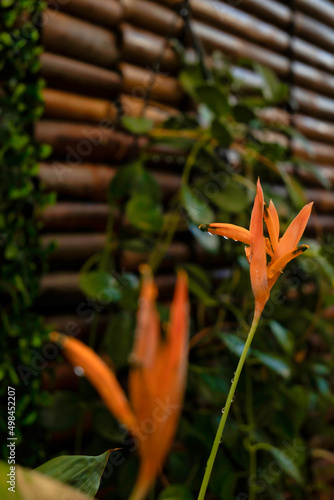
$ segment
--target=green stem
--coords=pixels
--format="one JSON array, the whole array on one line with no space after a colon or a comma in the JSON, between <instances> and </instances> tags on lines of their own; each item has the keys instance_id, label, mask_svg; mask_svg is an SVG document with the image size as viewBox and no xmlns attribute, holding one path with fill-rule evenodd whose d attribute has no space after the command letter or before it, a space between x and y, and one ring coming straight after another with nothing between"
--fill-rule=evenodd
<instances>
[{"instance_id":1,"label":"green stem","mask_svg":"<svg viewBox=\"0 0 334 500\"><path fill-rule=\"evenodd\" d=\"M251 372L250 368L246 364L246 407L247 417L249 428L249 476L251 479L249 482L249 500L255 500L256 496L256 481L257 455L257 451L252 444L252 434L254 430L255 426L253 410L253 390L251 376ZM255 480L252 479L255 478Z\"/></svg>"},{"instance_id":2,"label":"green stem","mask_svg":"<svg viewBox=\"0 0 334 500\"><path fill-rule=\"evenodd\" d=\"M249 484L249 500L255 500L256 496L256 479L257 457L257 451L251 446L250 445L249 454L250 463L249 466L249 475L250 479Z\"/></svg>"},{"instance_id":3,"label":"green stem","mask_svg":"<svg viewBox=\"0 0 334 500\"><path fill-rule=\"evenodd\" d=\"M245 345L236 370L223 413L207 464L205 472L200 491L198 496L198 500L204 500L206 492L219 446L223 433L225 425L238 383L250 346L257 328L260 317L260 314L255 314L253 320Z\"/></svg>"}]
</instances>

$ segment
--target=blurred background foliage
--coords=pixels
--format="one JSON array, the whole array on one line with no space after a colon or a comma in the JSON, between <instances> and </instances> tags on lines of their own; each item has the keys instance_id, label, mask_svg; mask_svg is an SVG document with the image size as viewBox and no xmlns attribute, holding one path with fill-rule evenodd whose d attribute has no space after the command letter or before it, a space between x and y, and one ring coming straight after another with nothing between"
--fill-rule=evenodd
<instances>
[{"instance_id":1,"label":"blurred background foliage","mask_svg":"<svg viewBox=\"0 0 334 500\"><path fill-rule=\"evenodd\" d=\"M147 134L152 144L159 144L181 151L186 159L180 189L168 203L164 202L155 179L151 174L149 149L133 162L120 168L110 185L110 212L105 251L92 257L81 270L80 285L86 297L95 300L101 290L108 291L104 304L110 319L102 339L97 338L98 314L93 319L89 341L115 368L120 382L126 380L133 339L139 287L138 276L121 269L118 257L124 248L150 254L148 262L156 274L172 240L188 242L192 258L183 266L188 273L191 298L191 336L187 393L177 436L153 498L190 500L196 497L234 371L246 337L253 310L248 266L242 245L200 232L197 226L202 223L227 222L248 227L256 180L260 175L267 202L272 198L284 223L283 231L305 202L303 187L285 168L285 161L294 162L289 149L265 139L270 133L280 130L289 138L295 131L259 117L258 109L289 102L288 89L266 68L243 60L245 66L251 65L263 78L261 93L252 92L230 74L228 63L218 54L211 68L204 73L202 61L185 65L179 79L189 96L190 109L156 129L147 118L123 119L123 126L134 135ZM210 484L208 499L253 498L277 500L315 498L326 489L326 471L315 470L314 458L328 456L327 444L333 441L332 411L334 399L331 376L333 367L333 320L323 312L333 305L333 241L331 236L320 234L309 242L310 250L290 265L276 286L266 307L244 372L241 379ZM45 268L46 256L39 246L36 210L50 200L36 187L37 161L49 152L33 143L31 125L41 115L40 83L37 77L39 48L37 32L27 39L16 30L1 35L2 69L6 73L5 95L1 97L1 141L2 169L0 226L4 235L1 241L1 373L4 391L6 384L18 386L20 430L24 437L20 458L23 465L34 465L59 454L74 453L97 455L109 448L121 447L124 460L116 464L109 462L101 486L99 497L126 499L132 489L138 463L124 431L102 405L91 386L82 378L79 382L79 391L63 390L44 395L40 388L40 374L30 378L27 387L19 380L14 368L21 363L31 366L34 349L40 350L45 333L42 319L31 312L31 305L37 294L39 278ZM9 1L4 21L8 28L12 28L14 3ZM161 301L159 310L163 323L168 319L168 303ZM120 210L125 226L115 225L115 212ZM286 187L285 195L271 187L282 184ZM326 189L326 180L313 172ZM56 436L69 436L59 445ZM309 164L299 164L300 168L310 169ZM37 2L20 2L26 7Z\"/></svg>"},{"instance_id":2,"label":"blurred background foliage","mask_svg":"<svg viewBox=\"0 0 334 500\"><path fill-rule=\"evenodd\" d=\"M37 422L38 410L48 396L42 393L39 369L26 372L25 367L39 367L41 362L36 358L46 337L46 330L43 319L33 311L33 304L39 292L39 279L46 269L48 250L42 249L39 240L39 226L36 215L53 197L42 193L37 183L38 161L48 156L49 147L39 145L33 141L33 126L43 113L43 102L41 96L42 83L38 75L41 50L38 31L35 24L29 22L16 26L17 20L24 14L38 17L43 5L38 1L7 1L1 1L0 22L2 29L0 35L0 67L1 77L0 100L0 207L0 365L1 393L3 404L1 415L1 430L5 433L7 428L6 409L7 385L17 387L17 417L18 459L29 467L45 456L44 431ZM7 457L6 443L2 442L2 456ZM22 383L21 374L26 376L27 384Z\"/></svg>"}]
</instances>

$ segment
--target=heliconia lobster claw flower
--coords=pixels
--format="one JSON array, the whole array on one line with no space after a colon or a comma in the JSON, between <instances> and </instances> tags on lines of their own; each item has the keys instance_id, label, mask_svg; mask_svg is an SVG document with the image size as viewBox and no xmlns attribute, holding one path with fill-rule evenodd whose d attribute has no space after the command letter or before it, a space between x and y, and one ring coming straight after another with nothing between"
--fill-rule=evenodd
<instances>
[{"instance_id":1,"label":"heliconia lobster claw flower","mask_svg":"<svg viewBox=\"0 0 334 500\"><path fill-rule=\"evenodd\" d=\"M246 244L245 252L250 266L250 275L252 288L255 300L255 317L259 318L270 295L270 290L277 280L287 263L308 249L308 245L297 246L303 234L311 213L313 202L306 205L292 222L283 236L279 239L279 218L274 204L271 200L268 208L265 204L262 189L259 178L257 184L257 191L252 212L249 230L232 224L216 223L200 226L201 230L235 240ZM269 238L265 238L263 232L263 219L267 227ZM267 263L267 253L271 259Z\"/></svg>"},{"instance_id":2,"label":"heliconia lobster claw flower","mask_svg":"<svg viewBox=\"0 0 334 500\"><path fill-rule=\"evenodd\" d=\"M137 314L137 326L134 347L132 355L133 366L130 372L129 385L130 399L139 423L149 422L152 427L145 440L139 440L139 451L141 463L137 482L130 500L139 500L144 498L154 478L160 470L172 443L180 413L185 388L187 363L189 321L187 276L183 271L179 272L170 314L170 320L168 325L165 339L161 338L159 319L155 304L156 289L148 266L143 266L143 283L140 300L140 307Z\"/></svg>"},{"instance_id":3,"label":"heliconia lobster claw flower","mask_svg":"<svg viewBox=\"0 0 334 500\"><path fill-rule=\"evenodd\" d=\"M130 404L128 401L114 374L110 369L94 351L76 339L55 333L51 333L51 340L57 342L63 347L65 355L72 365L82 367L87 377L94 386L110 411L129 431L137 439L140 458L139 474L130 500L140 500L144 499L156 476L160 471L172 443L181 411L186 382L189 324L189 314L187 274L183 271L179 272L171 308L170 318L165 338L161 337L160 321L155 302L157 291L148 265L142 267L143 281L138 308L134 347L131 356L131 365L129 377L129 386Z\"/></svg>"}]
</instances>

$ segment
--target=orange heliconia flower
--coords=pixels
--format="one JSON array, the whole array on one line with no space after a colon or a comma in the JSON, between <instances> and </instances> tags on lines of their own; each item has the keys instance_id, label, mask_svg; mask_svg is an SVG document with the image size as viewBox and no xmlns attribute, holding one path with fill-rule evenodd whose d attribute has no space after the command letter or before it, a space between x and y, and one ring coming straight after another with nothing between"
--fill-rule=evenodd
<instances>
[{"instance_id":1,"label":"orange heliconia flower","mask_svg":"<svg viewBox=\"0 0 334 500\"><path fill-rule=\"evenodd\" d=\"M72 365L82 367L86 376L99 393L110 411L129 431L137 439L140 458L140 467L137 481L131 496L130 500L142 500L146 495L154 479L160 470L173 441L182 404L186 381L189 323L187 274L183 271L179 272L172 304L170 319L165 338L161 338L160 322L155 302L157 291L148 266L143 266L143 283L140 295L134 346L131 356L131 365L129 379L130 404L114 374L103 360L90 348L77 339L54 332L50 335L51 340L61 345L65 355Z\"/></svg>"},{"instance_id":2,"label":"orange heliconia flower","mask_svg":"<svg viewBox=\"0 0 334 500\"><path fill-rule=\"evenodd\" d=\"M216 223L200 226L201 230L235 240L246 244L245 252L250 266L250 275L252 288L255 300L255 317L258 318L261 314L266 303L269 298L271 289L288 262L308 249L308 245L297 246L303 234L311 213L313 203L307 204L292 222L283 236L279 239L279 218L274 204L271 200L268 208L265 204L262 189L259 178L257 184L257 191L252 212L249 230L232 224ZM265 238L263 232L263 219L268 229L269 238ZM267 263L267 253L271 260Z\"/></svg>"},{"instance_id":3,"label":"orange heliconia flower","mask_svg":"<svg viewBox=\"0 0 334 500\"><path fill-rule=\"evenodd\" d=\"M140 469L136 485L130 500L138 500L143 499L154 478L160 470L171 444L176 430L185 388L187 363L189 321L187 276L182 270L179 274L171 309L170 321L167 327L165 340L161 338L159 318L155 305L156 289L148 267L143 265L144 278L140 300L140 306L137 316L137 327L134 348L132 355L133 367L130 372L129 385L130 399L139 423L151 425L152 429L148 433L145 440L139 440L139 452L141 459Z\"/></svg>"}]
</instances>

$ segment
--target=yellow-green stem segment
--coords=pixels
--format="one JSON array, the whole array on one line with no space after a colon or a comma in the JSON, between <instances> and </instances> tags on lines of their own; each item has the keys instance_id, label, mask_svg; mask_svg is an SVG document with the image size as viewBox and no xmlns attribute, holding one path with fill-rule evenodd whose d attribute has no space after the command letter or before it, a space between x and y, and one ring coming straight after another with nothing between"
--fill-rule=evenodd
<instances>
[{"instance_id":1,"label":"yellow-green stem segment","mask_svg":"<svg viewBox=\"0 0 334 500\"><path fill-rule=\"evenodd\" d=\"M204 500L206 492L219 446L223 433L225 425L238 383L247 355L255 333L259 322L260 316L259 314L255 314L247 339L236 370L223 413L207 464L205 472L200 491L198 496L198 500Z\"/></svg>"}]
</instances>

